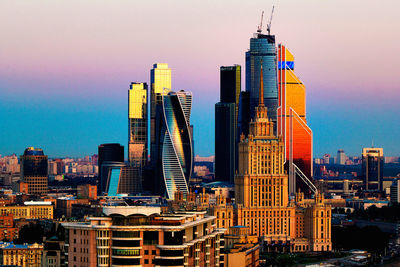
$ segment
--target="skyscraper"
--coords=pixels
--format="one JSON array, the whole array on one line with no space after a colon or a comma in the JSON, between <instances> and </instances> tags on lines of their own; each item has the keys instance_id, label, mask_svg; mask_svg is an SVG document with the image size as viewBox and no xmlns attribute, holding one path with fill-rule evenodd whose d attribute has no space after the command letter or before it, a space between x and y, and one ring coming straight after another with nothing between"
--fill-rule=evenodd
<instances>
[{"instance_id":1,"label":"skyscraper","mask_svg":"<svg viewBox=\"0 0 400 267\"><path fill-rule=\"evenodd\" d=\"M141 181L139 186L141 189L144 168L147 163L147 143L148 139L147 134L148 119L147 114L147 83L131 83L128 93L128 102L129 110L128 114L129 128L129 135L128 154L129 164L131 167L132 177L134 181ZM131 194L135 191L133 187ZM132 190L127 189L128 192Z\"/></svg>"},{"instance_id":2,"label":"skyscraper","mask_svg":"<svg viewBox=\"0 0 400 267\"><path fill-rule=\"evenodd\" d=\"M241 65L235 65L233 66L222 66L220 69L220 102L225 103L235 103L235 129L237 126L238 115L239 105L239 100L241 88Z\"/></svg>"},{"instance_id":3,"label":"skyscraper","mask_svg":"<svg viewBox=\"0 0 400 267\"><path fill-rule=\"evenodd\" d=\"M246 137L249 133L249 122L251 121L250 114L250 92L242 91L240 95L239 104L238 128L238 135L244 134Z\"/></svg>"},{"instance_id":4,"label":"skyscraper","mask_svg":"<svg viewBox=\"0 0 400 267\"><path fill-rule=\"evenodd\" d=\"M38 195L47 193L48 189L48 158L40 148L28 147L20 157L21 168L20 169L21 180L22 180L28 184L28 194L36 194Z\"/></svg>"},{"instance_id":5,"label":"skyscraper","mask_svg":"<svg viewBox=\"0 0 400 267\"><path fill-rule=\"evenodd\" d=\"M383 148L363 148L362 155L362 176L365 186L366 191L382 191L383 189L382 185L383 181L384 157L383 152Z\"/></svg>"},{"instance_id":6,"label":"skyscraper","mask_svg":"<svg viewBox=\"0 0 400 267\"><path fill-rule=\"evenodd\" d=\"M138 174L138 168L136 167L130 166L122 162L104 161L101 166L102 170L102 174L104 178L105 182L105 188L103 192L110 196L115 196L119 194L135 194L143 192L142 189L142 181L139 179L141 178Z\"/></svg>"},{"instance_id":7,"label":"skyscraper","mask_svg":"<svg viewBox=\"0 0 400 267\"><path fill-rule=\"evenodd\" d=\"M215 105L215 176L216 180L223 181L234 182L234 175L238 159L237 146L239 138L238 133L238 123L239 101L241 86L241 69L240 65L220 67L220 102Z\"/></svg>"},{"instance_id":8,"label":"skyscraper","mask_svg":"<svg viewBox=\"0 0 400 267\"><path fill-rule=\"evenodd\" d=\"M277 135L282 136L285 147L285 158L287 163L287 167L289 171L289 190L291 194L297 193L297 188L301 187L303 192L308 189L300 177L295 173L300 171L311 181L312 175L312 160L313 156L312 149L312 142L313 138L311 129L308 127L306 119L306 89L304 85L294 72L294 57L284 45L278 44L278 93L279 99L278 118Z\"/></svg>"},{"instance_id":9,"label":"skyscraper","mask_svg":"<svg viewBox=\"0 0 400 267\"><path fill-rule=\"evenodd\" d=\"M110 143L108 144L103 144L99 145L98 150L98 160L99 178L100 184L99 188L99 192L100 194L104 192L105 192L107 184L107 177L108 173L104 171L104 168L102 168L103 163L108 162L112 162L123 163L124 161L124 147L117 143Z\"/></svg>"},{"instance_id":10,"label":"skyscraper","mask_svg":"<svg viewBox=\"0 0 400 267\"><path fill-rule=\"evenodd\" d=\"M171 88L171 70L166 63L156 63L151 70L150 77L150 112L150 156L152 153L156 153L156 138L157 132L156 134L157 125L156 127L157 106L162 103L162 96L166 95L170 92Z\"/></svg>"},{"instance_id":11,"label":"skyscraper","mask_svg":"<svg viewBox=\"0 0 400 267\"><path fill-rule=\"evenodd\" d=\"M263 68L263 79L264 83L263 87L264 103L268 110L268 116L274 123L276 126L277 118L278 94L276 65L276 53L275 36L268 34L266 35L259 32L254 34L254 37L250 39L250 48L246 53L246 91L250 92L250 119L255 119L255 109L258 103L260 83L259 85L260 70L261 64Z\"/></svg>"},{"instance_id":12,"label":"skyscraper","mask_svg":"<svg viewBox=\"0 0 400 267\"><path fill-rule=\"evenodd\" d=\"M192 94L182 90L178 92L171 92L166 95L162 95L162 111L157 113L157 120L161 120L161 126L160 135L156 137L158 140L156 148L158 158L155 164L157 171L156 176L158 180L154 185L158 190L160 194L165 196L170 199L174 199L175 192L178 190L184 193L188 193L188 186L191 175L193 162L193 156L191 135L190 128L190 117L192 102Z\"/></svg>"},{"instance_id":13,"label":"skyscraper","mask_svg":"<svg viewBox=\"0 0 400 267\"><path fill-rule=\"evenodd\" d=\"M215 179L219 181L226 181L232 183L234 182L235 166L236 144L236 138L235 117L235 103L222 103L220 102L215 105Z\"/></svg>"}]
</instances>

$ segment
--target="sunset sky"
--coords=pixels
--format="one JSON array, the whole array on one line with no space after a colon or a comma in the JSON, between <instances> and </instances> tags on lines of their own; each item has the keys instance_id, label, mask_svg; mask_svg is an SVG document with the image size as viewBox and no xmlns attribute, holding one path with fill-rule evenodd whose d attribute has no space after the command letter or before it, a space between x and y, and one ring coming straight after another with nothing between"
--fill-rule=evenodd
<instances>
[{"instance_id":1,"label":"sunset sky","mask_svg":"<svg viewBox=\"0 0 400 267\"><path fill-rule=\"evenodd\" d=\"M325 1L317 0L249 1L238 0L182 1L85 0L35 1L2 0L0 7L0 154L21 154L27 146L41 147L49 157L68 156L82 156L97 153L97 146L102 143L119 142L126 147L128 139L127 99L130 82L149 82L152 63L168 63L172 70L172 89L193 91L193 110L191 122L194 126L195 154L206 156L214 154L214 104L219 101L219 66L242 64L242 90L245 90L245 52L249 47L249 40L259 25L261 10L265 11L264 25L269 18L271 9L275 5L272 29L279 43L284 43L295 56L295 71L307 87L307 119L314 134L314 156L321 156L325 153L336 154L337 149L343 148L348 155L360 155L362 147L370 146L372 139L376 147L383 147L386 156L400 156L400 104L400 36L400 1L345 0Z\"/></svg>"}]
</instances>

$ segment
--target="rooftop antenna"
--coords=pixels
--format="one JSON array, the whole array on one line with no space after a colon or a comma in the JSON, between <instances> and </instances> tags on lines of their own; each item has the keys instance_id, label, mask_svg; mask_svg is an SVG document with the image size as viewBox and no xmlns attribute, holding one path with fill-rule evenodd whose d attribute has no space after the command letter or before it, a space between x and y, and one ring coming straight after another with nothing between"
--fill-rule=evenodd
<instances>
[{"instance_id":1,"label":"rooftop antenna","mask_svg":"<svg viewBox=\"0 0 400 267\"><path fill-rule=\"evenodd\" d=\"M272 22L273 14L274 10L274 6L273 6L271 14L270 19L267 25L267 30L269 36L270 34L270 33Z\"/></svg>"},{"instance_id":2,"label":"rooftop antenna","mask_svg":"<svg viewBox=\"0 0 400 267\"><path fill-rule=\"evenodd\" d=\"M263 19L264 11L262 11L261 20L259 25L257 29L257 32L260 33L262 32L262 25Z\"/></svg>"}]
</instances>

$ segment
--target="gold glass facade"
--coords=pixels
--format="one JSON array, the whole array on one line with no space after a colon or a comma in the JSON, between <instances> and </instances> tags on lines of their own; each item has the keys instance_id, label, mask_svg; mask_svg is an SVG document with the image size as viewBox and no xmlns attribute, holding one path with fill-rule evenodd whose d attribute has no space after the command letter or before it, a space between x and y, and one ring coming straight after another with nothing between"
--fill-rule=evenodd
<instances>
[{"instance_id":1,"label":"gold glass facade","mask_svg":"<svg viewBox=\"0 0 400 267\"><path fill-rule=\"evenodd\" d=\"M156 115L157 105L162 104L162 96L168 94L171 90L171 70L166 63L156 63L151 70L151 82L150 95L151 99L150 108L150 137L151 149L150 154L155 153L156 133Z\"/></svg>"},{"instance_id":2,"label":"gold glass facade","mask_svg":"<svg viewBox=\"0 0 400 267\"><path fill-rule=\"evenodd\" d=\"M142 167L146 164L147 160L147 83L131 83L129 93L129 112L128 116L129 120L129 145L128 149L129 161L131 166L138 167Z\"/></svg>"}]
</instances>

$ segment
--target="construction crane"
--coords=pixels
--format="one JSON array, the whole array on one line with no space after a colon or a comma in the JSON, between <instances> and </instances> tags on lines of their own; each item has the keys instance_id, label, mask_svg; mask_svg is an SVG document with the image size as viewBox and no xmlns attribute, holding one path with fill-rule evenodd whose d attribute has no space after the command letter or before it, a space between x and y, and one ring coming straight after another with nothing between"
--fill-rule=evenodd
<instances>
[{"instance_id":1,"label":"construction crane","mask_svg":"<svg viewBox=\"0 0 400 267\"><path fill-rule=\"evenodd\" d=\"M261 20L257 30L258 33L261 33L262 31L262 27L263 19L264 11L262 11Z\"/></svg>"},{"instance_id":2,"label":"construction crane","mask_svg":"<svg viewBox=\"0 0 400 267\"><path fill-rule=\"evenodd\" d=\"M273 6L270 19L267 25L267 30L269 36L270 34L270 33L272 22L273 14L274 10L274 6Z\"/></svg>"}]
</instances>

